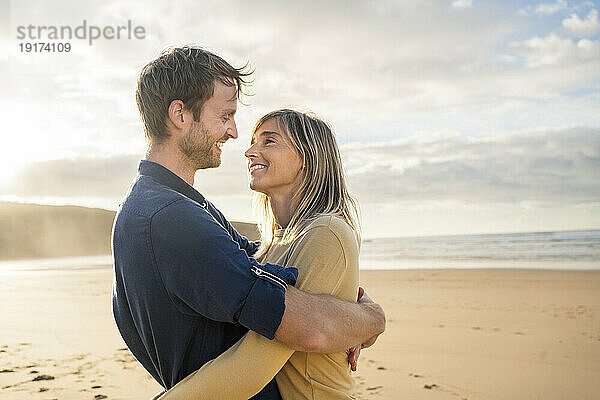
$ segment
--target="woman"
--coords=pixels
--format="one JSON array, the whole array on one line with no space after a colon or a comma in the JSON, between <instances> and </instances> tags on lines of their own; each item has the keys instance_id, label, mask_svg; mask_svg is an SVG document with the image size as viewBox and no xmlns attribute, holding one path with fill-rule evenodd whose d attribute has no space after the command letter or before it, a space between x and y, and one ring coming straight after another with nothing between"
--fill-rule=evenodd
<instances>
[{"instance_id":1,"label":"woman","mask_svg":"<svg viewBox=\"0 0 600 400\"><path fill-rule=\"evenodd\" d=\"M251 187L256 193L255 208L258 213L261 236L261 245L255 257L260 261L298 267L299 272L297 287L307 292L331 294L349 301L356 301L358 286L358 255L359 231L355 202L347 192L339 151L332 131L326 123L312 115L284 109L268 113L257 122L253 131L250 148L246 152ZM295 352L280 342L269 340L253 332L249 332L227 351L189 376L163 395L160 399L247 399L259 392L275 375L283 399L309 398L314 399L353 399L354 385L346 352L330 354Z\"/></svg>"}]
</instances>

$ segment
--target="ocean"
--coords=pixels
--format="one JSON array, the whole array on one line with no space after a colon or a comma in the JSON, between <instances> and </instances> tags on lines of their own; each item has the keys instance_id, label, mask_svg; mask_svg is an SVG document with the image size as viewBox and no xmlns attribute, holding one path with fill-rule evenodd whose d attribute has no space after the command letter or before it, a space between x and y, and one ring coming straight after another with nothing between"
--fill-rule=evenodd
<instances>
[{"instance_id":1,"label":"ocean","mask_svg":"<svg viewBox=\"0 0 600 400\"><path fill-rule=\"evenodd\" d=\"M465 235L368 239L362 241L360 257L360 268L365 270L374 269L423 269L446 268L505 268L571 270L600 270L600 230L575 231ZM56 271L86 271L111 268L112 259L110 255L96 256L68 257L61 258L0 261L0 273Z\"/></svg>"},{"instance_id":2,"label":"ocean","mask_svg":"<svg viewBox=\"0 0 600 400\"><path fill-rule=\"evenodd\" d=\"M408 269L431 268L513 268L579 270L600 270L600 230L491 234L391 238L363 240L360 258L361 269Z\"/></svg>"}]
</instances>

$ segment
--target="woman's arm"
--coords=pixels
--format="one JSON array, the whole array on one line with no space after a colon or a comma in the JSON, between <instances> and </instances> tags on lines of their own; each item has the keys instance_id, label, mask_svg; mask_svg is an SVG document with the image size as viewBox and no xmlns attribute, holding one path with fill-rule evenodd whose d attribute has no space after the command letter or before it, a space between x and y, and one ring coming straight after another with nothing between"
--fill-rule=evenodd
<instances>
[{"instance_id":1,"label":"woman's arm","mask_svg":"<svg viewBox=\"0 0 600 400\"><path fill-rule=\"evenodd\" d=\"M248 399L260 391L277 373L294 352L282 342L273 341L251 331L230 348L215 359L210 361L161 396L159 400L230 399ZM342 244L334 232L326 226L320 226L310 230L295 243L289 259L299 270L299 277L297 285L300 289L314 293L328 293L335 294L346 272L346 260Z\"/></svg>"},{"instance_id":2,"label":"woman's arm","mask_svg":"<svg viewBox=\"0 0 600 400\"><path fill-rule=\"evenodd\" d=\"M294 352L284 344L275 340L270 340L254 332L250 331L230 348L216 358L206 363L198 370L191 374L161 396L159 400L231 399L247 399L258 393L277 373Z\"/></svg>"}]
</instances>

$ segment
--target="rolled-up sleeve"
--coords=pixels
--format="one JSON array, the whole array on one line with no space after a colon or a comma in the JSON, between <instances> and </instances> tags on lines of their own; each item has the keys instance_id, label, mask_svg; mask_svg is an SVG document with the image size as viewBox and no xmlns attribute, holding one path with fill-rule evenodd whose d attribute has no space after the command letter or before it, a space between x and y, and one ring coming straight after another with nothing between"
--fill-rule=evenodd
<instances>
[{"instance_id":1,"label":"rolled-up sleeve","mask_svg":"<svg viewBox=\"0 0 600 400\"><path fill-rule=\"evenodd\" d=\"M271 264L261 264L251 258L247 254L221 225L203 208L196 203L183 198L170 204L154 215L151 221L150 241L157 277L161 280L170 298L180 312L191 315L200 315L216 321L238 323L272 340L282 319L285 308L285 292L288 284L295 284L298 270Z\"/></svg>"},{"instance_id":2,"label":"rolled-up sleeve","mask_svg":"<svg viewBox=\"0 0 600 400\"><path fill-rule=\"evenodd\" d=\"M271 264L262 265L258 264L251 267L252 272L257 275L257 279L251 289L241 310L238 320L239 323L272 340L283 316L285 300L285 291L287 288L287 284L295 284L298 272L296 268L284 268L280 266ZM258 328L250 328L250 324ZM271 302L275 304L268 304Z\"/></svg>"}]
</instances>

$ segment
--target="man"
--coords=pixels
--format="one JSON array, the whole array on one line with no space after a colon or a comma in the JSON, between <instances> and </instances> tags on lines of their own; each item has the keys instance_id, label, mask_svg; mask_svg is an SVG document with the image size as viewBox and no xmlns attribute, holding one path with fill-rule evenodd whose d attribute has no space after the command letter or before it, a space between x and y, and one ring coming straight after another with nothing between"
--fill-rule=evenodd
<instances>
[{"instance_id":1,"label":"man","mask_svg":"<svg viewBox=\"0 0 600 400\"><path fill-rule=\"evenodd\" d=\"M249 257L258 249L256 244L239 235L222 214L193 187L195 171L220 166L221 146L229 139L238 137L234 119L238 98L249 73L234 68L218 56L199 48L185 47L172 49L147 65L139 77L136 96L148 143L146 158L140 162L138 175L116 216L113 232L113 250L115 273L113 293L113 313L122 336L132 353L162 386L167 389L230 347L250 329L270 339L275 338L296 350L330 353L365 343L369 346L386 327L382 309L372 302L350 303L328 296L307 294L293 288L298 270L271 264L261 264ZM255 398L280 399L275 382L271 381Z\"/></svg>"}]
</instances>

